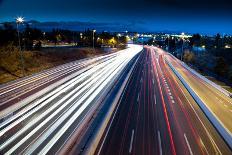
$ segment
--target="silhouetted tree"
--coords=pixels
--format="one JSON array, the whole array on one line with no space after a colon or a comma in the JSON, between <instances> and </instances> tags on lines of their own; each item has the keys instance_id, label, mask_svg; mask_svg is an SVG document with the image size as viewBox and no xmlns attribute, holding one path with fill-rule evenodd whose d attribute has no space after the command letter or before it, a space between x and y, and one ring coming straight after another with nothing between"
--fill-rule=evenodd
<instances>
[{"instance_id":1,"label":"silhouetted tree","mask_svg":"<svg viewBox=\"0 0 232 155\"><path fill-rule=\"evenodd\" d=\"M193 46L200 46L201 40L201 35L199 34L193 34L193 35L190 39L190 45Z\"/></svg>"},{"instance_id":2,"label":"silhouetted tree","mask_svg":"<svg viewBox=\"0 0 232 155\"><path fill-rule=\"evenodd\" d=\"M229 70L228 65L223 57L218 57L220 58L217 58L216 64L214 68L214 70L217 75L225 77L226 73L228 73L228 68Z\"/></svg>"}]
</instances>

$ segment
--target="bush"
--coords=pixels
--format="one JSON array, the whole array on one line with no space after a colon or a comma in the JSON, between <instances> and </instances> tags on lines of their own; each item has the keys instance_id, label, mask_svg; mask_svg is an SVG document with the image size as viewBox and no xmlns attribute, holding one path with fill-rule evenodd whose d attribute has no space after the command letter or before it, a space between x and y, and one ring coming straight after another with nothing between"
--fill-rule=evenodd
<instances>
[{"instance_id":1,"label":"bush","mask_svg":"<svg viewBox=\"0 0 232 155\"><path fill-rule=\"evenodd\" d=\"M19 48L17 48L11 44L4 46L0 48L0 68L5 71L15 76L19 76L17 74L17 71L21 68L20 63L20 53L18 49Z\"/></svg>"}]
</instances>

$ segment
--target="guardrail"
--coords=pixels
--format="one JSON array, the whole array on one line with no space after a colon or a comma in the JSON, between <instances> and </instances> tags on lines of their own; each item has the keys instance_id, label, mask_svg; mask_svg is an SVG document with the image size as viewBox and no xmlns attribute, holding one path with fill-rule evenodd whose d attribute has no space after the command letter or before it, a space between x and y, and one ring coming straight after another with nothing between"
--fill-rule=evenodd
<instances>
[{"instance_id":1,"label":"guardrail","mask_svg":"<svg viewBox=\"0 0 232 155\"><path fill-rule=\"evenodd\" d=\"M202 110L213 125L229 146L232 150L232 135L231 133L223 124L204 102L201 99L198 95L188 84L175 68L174 68L172 64L165 59L165 60L174 73L179 79L182 83L193 98Z\"/></svg>"}]
</instances>

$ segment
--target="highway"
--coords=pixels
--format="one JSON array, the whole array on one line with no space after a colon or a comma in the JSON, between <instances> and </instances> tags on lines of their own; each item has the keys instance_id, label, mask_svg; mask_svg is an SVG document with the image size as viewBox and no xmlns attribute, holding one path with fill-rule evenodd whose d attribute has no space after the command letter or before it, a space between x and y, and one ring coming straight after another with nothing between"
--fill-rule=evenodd
<instances>
[{"instance_id":1,"label":"highway","mask_svg":"<svg viewBox=\"0 0 232 155\"><path fill-rule=\"evenodd\" d=\"M23 100L23 103L20 103L20 106L25 106L23 105L27 104L24 99L33 94L34 94L39 91L44 89L49 86L51 87L51 85L64 78L68 80L68 76L74 74L72 73L76 73L76 75L78 75L94 66L94 65L102 62L108 59L110 59L115 58L116 54L114 53L110 55L101 56L89 59L80 60L76 61L66 64L50 69L41 72L30 76L28 77L19 79L0 86L0 109L1 111L0 118L4 117L7 114L18 109L20 107L14 103L18 103ZM36 99L38 96L37 94Z\"/></svg>"},{"instance_id":2,"label":"highway","mask_svg":"<svg viewBox=\"0 0 232 155\"><path fill-rule=\"evenodd\" d=\"M82 127L82 125L86 123L86 118L91 117L99 102L103 97L105 90L106 92L112 87L119 76L128 65L128 64L142 49L142 47L138 45L129 45L129 48L118 52L94 58L67 64L26 78L9 83L5 85L1 86L1 110L0 139L0 153L7 154L48 154L58 152L77 129ZM11 102L12 100L10 96L14 96L14 91L18 96L25 95L29 89L33 93L40 90L35 89L41 85L45 85L46 88L50 86L48 81L61 78L66 81L57 86L28 103L21 102ZM27 94L25 98L30 98L31 94ZM69 73L76 76L69 78ZM6 113L10 110L10 114Z\"/></svg>"},{"instance_id":3,"label":"highway","mask_svg":"<svg viewBox=\"0 0 232 155\"><path fill-rule=\"evenodd\" d=\"M212 110L218 118L227 123L228 130L231 124L230 117L230 99L224 95L219 91L185 68L183 63L164 51L156 47L136 45L128 45L128 48L121 51L78 61L62 65L12 82L0 86L0 154L84 154L90 149L94 148L93 152L97 155L122 154L152 155L157 154L161 155L180 154L198 155L202 154L209 155L216 154L231 155L232 151L179 79L167 63L171 63L201 97L203 101L212 101L206 103ZM95 147L90 145L95 139L93 138L100 138ZM223 102L219 105L212 96L217 98ZM225 114L216 113L217 109L221 109ZM223 105L228 102L227 106Z\"/></svg>"},{"instance_id":4,"label":"highway","mask_svg":"<svg viewBox=\"0 0 232 155\"><path fill-rule=\"evenodd\" d=\"M232 154L230 149L206 117L202 111L166 63L164 59L164 53L160 53L156 48L146 46L144 51L140 56L127 87L124 92L111 120L107 127L95 152L95 154L142 154L146 155L153 154L191 154L189 155L198 154L228 154Z\"/></svg>"}]
</instances>

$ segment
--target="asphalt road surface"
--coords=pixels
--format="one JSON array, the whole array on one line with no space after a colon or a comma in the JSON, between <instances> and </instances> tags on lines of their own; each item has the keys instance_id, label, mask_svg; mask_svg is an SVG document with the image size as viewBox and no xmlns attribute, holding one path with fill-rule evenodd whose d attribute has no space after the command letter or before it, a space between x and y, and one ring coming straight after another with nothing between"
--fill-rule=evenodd
<instances>
[{"instance_id":1,"label":"asphalt road surface","mask_svg":"<svg viewBox=\"0 0 232 155\"><path fill-rule=\"evenodd\" d=\"M18 80L0 86L0 153L9 154L52 154L59 153L71 141L78 141L72 137L78 136L82 142L82 135L79 135L77 131L87 131L90 125L89 121L95 114L103 98L106 98L109 106L114 98L114 93L106 97L107 92L111 91L117 83L117 81L122 74L126 74L125 69L130 71L129 64L134 66L127 84L121 95L120 99L107 126L104 130L94 154L118 155L119 154L136 154L140 155L167 154L184 154L197 155L204 154L208 155L217 154L231 155L232 151L225 142L188 92L170 68L166 61L169 61L191 85L199 94L199 95L213 111L219 119L226 122L224 125L230 129L231 122L231 100L213 87L205 82L185 68L182 63L170 55L160 49L146 45L142 53L142 46L136 45L129 45L129 48L115 53L74 62L67 64ZM34 98L35 94L42 90L45 91ZM77 145L75 148L73 154L79 149ZM136 61L131 62L136 56ZM212 104L218 101L217 104Z\"/></svg>"},{"instance_id":2,"label":"asphalt road surface","mask_svg":"<svg viewBox=\"0 0 232 155\"><path fill-rule=\"evenodd\" d=\"M132 77L120 101L118 110L115 111L115 115L109 124L99 144L95 154L104 154L108 155L129 154L147 155L160 154L188 154L193 155L206 154L210 155L215 154L224 154L228 155L232 153L230 149L212 125L184 87L165 62L162 55L155 48L146 46L144 51L140 56L139 60L132 74Z\"/></svg>"},{"instance_id":3,"label":"asphalt road surface","mask_svg":"<svg viewBox=\"0 0 232 155\"><path fill-rule=\"evenodd\" d=\"M142 50L142 47L138 45L130 45L127 49L111 54L83 61L73 66L71 64L65 65L66 69L60 69L59 67L52 70L52 74L45 75L53 77L55 70L59 70L57 74L71 70L75 68L75 66L83 65L86 67L75 71L75 76L70 79L66 79L65 82L46 93L38 97L37 99L22 106L18 102L12 105L8 105L6 108L14 106L16 110L12 112L6 117L2 117L0 127L0 153L9 154L54 154L60 150L70 138L74 132L88 122L86 122L86 118L91 117L99 102L103 96L105 91L109 90L122 72L127 66L130 61ZM23 90L25 86L31 87L30 80L35 78L33 76L9 84L1 87L3 93L5 92L4 89L9 88L22 87ZM37 79L41 79L41 76L35 77ZM36 82L32 82L32 85L36 84Z\"/></svg>"},{"instance_id":4,"label":"asphalt road surface","mask_svg":"<svg viewBox=\"0 0 232 155\"><path fill-rule=\"evenodd\" d=\"M190 86L201 99L210 110L212 112L228 131L232 138L232 99L217 89L213 86L209 84L201 78L195 74L194 74L184 67L186 65L185 64L172 56L168 54L160 49L156 50L167 59L167 61L171 62L171 63L181 75Z\"/></svg>"}]
</instances>

